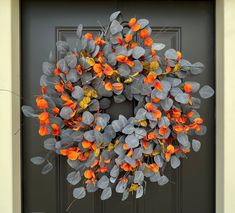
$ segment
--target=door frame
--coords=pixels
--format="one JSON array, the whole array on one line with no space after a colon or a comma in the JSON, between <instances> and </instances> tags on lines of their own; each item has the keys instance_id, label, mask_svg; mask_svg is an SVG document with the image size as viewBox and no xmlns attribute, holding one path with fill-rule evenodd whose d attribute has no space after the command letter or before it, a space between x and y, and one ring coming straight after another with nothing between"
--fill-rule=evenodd
<instances>
[{"instance_id":1,"label":"door frame","mask_svg":"<svg viewBox=\"0 0 235 213\"><path fill-rule=\"evenodd\" d=\"M20 99L18 95L20 90L20 0L0 0L0 36L1 46L0 57L4 64L4 69L1 70L0 93L0 98L1 102L0 109L1 126L0 131L1 138L0 142L2 151L0 155L0 212L15 213L21 213L21 162L20 129ZM216 0L215 16L216 28L216 121L216 213L231 213L235 208L235 202L233 202L235 191L235 183L233 180L235 173L235 158L233 157L232 148L233 143L232 139L233 123L235 123L235 115L232 111L235 103L235 96L230 95L234 84L232 80L235 74L232 68L235 67L235 60L232 58L235 47L235 12L235 0Z\"/></svg>"}]
</instances>

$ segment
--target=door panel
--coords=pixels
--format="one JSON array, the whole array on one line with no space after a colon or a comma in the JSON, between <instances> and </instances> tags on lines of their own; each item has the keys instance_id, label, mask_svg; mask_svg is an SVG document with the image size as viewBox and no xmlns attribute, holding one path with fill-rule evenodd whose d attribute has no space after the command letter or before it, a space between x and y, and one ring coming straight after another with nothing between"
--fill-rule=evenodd
<instances>
[{"instance_id":1,"label":"door panel","mask_svg":"<svg viewBox=\"0 0 235 213\"><path fill-rule=\"evenodd\" d=\"M200 61L205 64L207 70L199 77L194 77L202 84L208 83L213 86L215 77L214 68L214 9L212 1L145 1L141 2L127 1L87 1L83 2L58 0L42 2L35 0L22 0L22 93L23 99L22 104L34 105L33 95L41 93L38 80L41 75L41 63L46 60L50 50L53 49L56 54L55 46L56 40L64 40L71 44L74 44L74 34L79 23L83 24L86 31L99 33L99 22L106 26L110 13L120 9L126 20L133 16L149 18L155 40L166 44L167 48L171 47L181 50L187 59L193 62ZM110 212L137 213L163 212L168 213L210 213L214 212L214 153L215 149L214 124L214 99L204 102L204 108L200 111L208 126L207 134L201 138L203 145L200 153L189 155L189 159L185 160L180 168L176 170L167 169L167 173L170 179L170 184L160 188L157 184L147 183L147 194L137 201L132 195L124 202L120 201L120 196L114 193L111 199L107 201L100 201L98 193L88 195L85 199L77 201L72 205L70 212L106 213ZM23 153L22 157L23 201L23 212L35 212L64 213L66 209L72 200L72 187L66 183L66 174L70 171L64 158L55 156L54 161L56 166L52 173L46 176L40 175L40 169L32 165L29 160L33 156L46 154L43 148L43 139L37 135L37 125L31 120L22 118L23 125L22 130L22 147ZM134 103L128 102L123 104L113 104L108 111L114 120L120 114L132 116Z\"/></svg>"}]
</instances>

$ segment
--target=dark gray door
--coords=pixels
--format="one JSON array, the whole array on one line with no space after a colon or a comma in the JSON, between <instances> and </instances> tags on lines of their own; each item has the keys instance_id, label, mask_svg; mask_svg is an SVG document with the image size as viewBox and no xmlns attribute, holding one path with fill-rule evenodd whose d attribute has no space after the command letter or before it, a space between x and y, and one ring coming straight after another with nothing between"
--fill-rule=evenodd
<instances>
[{"instance_id":1,"label":"dark gray door","mask_svg":"<svg viewBox=\"0 0 235 213\"><path fill-rule=\"evenodd\" d=\"M99 32L99 23L107 24L110 13L120 9L127 20L133 16L149 19L155 35L155 39L166 44L167 46L182 50L183 54L192 62L200 61L205 64L206 70L200 77L196 77L200 83L214 85L215 76L214 63L214 1L208 1L121 1L65 1L60 0L54 1L22 0L22 69L21 76L23 104L34 105L34 95L40 93L39 80L41 73L41 63L47 59L48 54L51 49L55 50L55 44L57 40L65 40L70 43L74 43L74 33L78 24L82 23L87 31ZM208 126L207 135L202 137L203 145L200 153L190 154L188 159L184 161L182 166L175 171L169 170L168 175L171 181L168 185L161 187L156 184L148 183L146 196L138 200L131 196L124 202L120 201L120 196L114 195L109 201L101 202L99 198L99 193L91 194L82 200L75 202L70 212L103 213L151 213L215 213L214 203L215 161L215 134L214 99L204 102L204 108L200 111ZM31 120L22 118L22 158L23 212L28 213L34 212L57 213L64 213L66 208L73 199L71 195L72 189L65 180L68 169L64 160L57 157L55 161L56 167L49 175L42 176L39 169L30 163L30 157L37 155L45 155L42 138L37 135L38 126ZM113 105L110 112L114 119L119 113L129 116L133 114L133 103L127 103L120 105Z\"/></svg>"}]
</instances>

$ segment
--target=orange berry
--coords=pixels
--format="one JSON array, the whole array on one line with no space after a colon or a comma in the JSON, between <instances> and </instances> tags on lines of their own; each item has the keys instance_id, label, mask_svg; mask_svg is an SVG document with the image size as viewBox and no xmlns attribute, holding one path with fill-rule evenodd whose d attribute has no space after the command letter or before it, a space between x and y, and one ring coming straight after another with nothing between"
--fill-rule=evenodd
<instances>
[{"instance_id":1,"label":"orange berry","mask_svg":"<svg viewBox=\"0 0 235 213\"><path fill-rule=\"evenodd\" d=\"M135 19L134 17L130 19L128 23L129 27L133 26L136 22L136 17Z\"/></svg>"},{"instance_id":2,"label":"orange berry","mask_svg":"<svg viewBox=\"0 0 235 213\"><path fill-rule=\"evenodd\" d=\"M140 37L143 39L147 38L149 33L148 34L148 30L145 28L141 30L140 31Z\"/></svg>"},{"instance_id":3,"label":"orange berry","mask_svg":"<svg viewBox=\"0 0 235 213\"><path fill-rule=\"evenodd\" d=\"M40 137L41 136L45 136L48 135L49 132L47 127L40 127L39 132Z\"/></svg>"},{"instance_id":4,"label":"orange berry","mask_svg":"<svg viewBox=\"0 0 235 213\"><path fill-rule=\"evenodd\" d=\"M153 45L153 39L150 37L146 38L144 41L144 45L150 47Z\"/></svg>"},{"instance_id":5,"label":"orange berry","mask_svg":"<svg viewBox=\"0 0 235 213\"><path fill-rule=\"evenodd\" d=\"M133 37L132 34L127 34L125 38L125 42L128 43L132 40Z\"/></svg>"},{"instance_id":6,"label":"orange berry","mask_svg":"<svg viewBox=\"0 0 235 213\"><path fill-rule=\"evenodd\" d=\"M42 112L38 117L40 121L44 121L48 119L49 117L49 113L47 112Z\"/></svg>"},{"instance_id":7,"label":"orange berry","mask_svg":"<svg viewBox=\"0 0 235 213\"><path fill-rule=\"evenodd\" d=\"M90 33L87 33L86 32L85 37L87 40L91 40L93 37L94 36Z\"/></svg>"},{"instance_id":8,"label":"orange berry","mask_svg":"<svg viewBox=\"0 0 235 213\"><path fill-rule=\"evenodd\" d=\"M192 85L190 84L184 84L184 91L188 93L192 92Z\"/></svg>"},{"instance_id":9,"label":"orange berry","mask_svg":"<svg viewBox=\"0 0 235 213\"><path fill-rule=\"evenodd\" d=\"M131 27L132 31L136 32L140 29L141 25L138 23L136 23Z\"/></svg>"}]
</instances>

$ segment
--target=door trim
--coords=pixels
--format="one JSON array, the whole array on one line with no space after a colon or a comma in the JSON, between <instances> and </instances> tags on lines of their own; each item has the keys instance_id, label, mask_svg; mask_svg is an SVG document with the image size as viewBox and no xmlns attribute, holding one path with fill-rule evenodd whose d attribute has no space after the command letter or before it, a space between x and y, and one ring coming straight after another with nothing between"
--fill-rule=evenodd
<instances>
[{"instance_id":1,"label":"door trim","mask_svg":"<svg viewBox=\"0 0 235 213\"><path fill-rule=\"evenodd\" d=\"M1 70L0 92L1 108L0 112L1 124L0 132L1 138L0 142L2 150L0 157L0 166L1 170L0 174L0 212L17 213L21 213L21 190L20 133L20 97L19 99L20 89L20 0L0 0L0 41L2 42L0 54L1 61L4 62L4 70ZM232 110L235 103L235 97L231 93L234 83L231 79L235 78L235 73L232 68L235 67L235 60L231 57L235 54L231 51L235 49L235 23L232 21L235 20L235 0L216 0L216 56L216 187L216 213L231 213L235 208L235 202L233 202L235 191L235 183L233 180L235 173L235 160L233 152L233 143L232 139L233 125L235 122L235 115Z\"/></svg>"}]
</instances>

